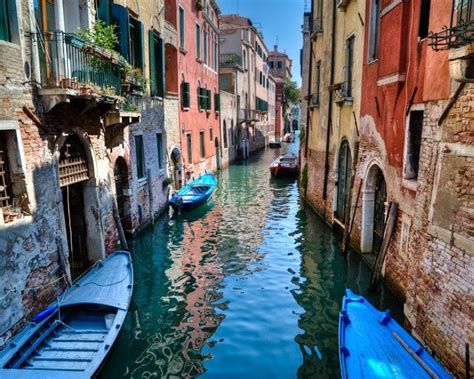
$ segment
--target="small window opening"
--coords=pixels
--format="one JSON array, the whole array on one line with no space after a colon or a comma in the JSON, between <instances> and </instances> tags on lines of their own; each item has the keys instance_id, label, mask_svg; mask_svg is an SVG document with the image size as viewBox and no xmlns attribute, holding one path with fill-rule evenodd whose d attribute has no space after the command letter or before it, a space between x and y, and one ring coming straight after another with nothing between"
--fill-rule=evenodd
<instances>
[{"instance_id":1,"label":"small window opening","mask_svg":"<svg viewBox=\"0 0 474 379\"><path fill-rule=\"evenodd\" d=\"M410 119L409 123L407 140L406 151L405 178L406 179L416 180L418 176L419 166L420 152L422 132L423 120L423 111L412 111L410 114Z\"/></svg>"}]
</instances>

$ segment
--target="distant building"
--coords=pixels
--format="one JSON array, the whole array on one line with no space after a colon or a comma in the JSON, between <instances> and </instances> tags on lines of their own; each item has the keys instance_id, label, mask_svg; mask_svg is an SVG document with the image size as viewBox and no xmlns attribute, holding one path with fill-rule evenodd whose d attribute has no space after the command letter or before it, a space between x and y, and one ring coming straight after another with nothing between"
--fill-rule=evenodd
<instances>
[{"instance_id":1,"label":"distant building","mask_svg":"<svg viewBox=\"0 0 474 379\"><path fill-rule=\"evenodd\" d=\"M222 89L232 92L237 98L237 132L238 138L237 157L247 157L251 152L263 148L268 141L268 104L269 68L267 64L268 52L262 36L253 25L250 19L236 15L222 15L220 19L220 38L221 60L220 81Z\"/></svg>"},{"instance_id":2,"label":"distant building","mask_svg":"<svg viewBox=\"0 0 474 379\"><path fill-rule=\"evenodd\" d=\"M274 77L276 84L276 101L275 106L276 110L275 112L276 116L275 127L275 139L280 139L285 133L290 131L291 128L290 123L290 110L285 97L285 82L292 79L291 69L292 65L292 61L285 52L278 52L278 48L275 44L274 50L269 53L268 59L270 70L270 74Z\"/></svg>"}]
</instances>

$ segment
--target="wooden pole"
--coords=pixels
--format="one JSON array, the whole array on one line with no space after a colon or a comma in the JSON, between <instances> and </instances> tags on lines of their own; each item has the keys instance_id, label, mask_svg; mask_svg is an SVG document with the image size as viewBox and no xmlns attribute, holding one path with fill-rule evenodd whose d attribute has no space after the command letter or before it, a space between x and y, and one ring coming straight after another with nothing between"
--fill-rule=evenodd
<instances>
[{"instance_id":1,"label":"wooden pole","mask_svg":"<svg viewBox=\"0 0 474 379\"><path fill-rule=\"evenodd\" d=\"M363 183L363 181L361 178L355 204L353 209L351 218L350 219L349 228L345 227L342 245L342 252L346 252L348 247L350 244L350 238L354 222L355 216L357 209L359 201L361 191Z\"/></svg>"},{"instance_id":2,"label":"wooden pole","mask_svg":"<svg viewBox=\"0 0 474 379\"><path fill-rule=\"evenodd\" d=\"M431 369L409 346L396 332L392 331L392 335L406 350L423 369L429 374L431 378L435 379L439 378L437 374L431 370Z\"/></svg>"},{"instance_id":3,"label":"wooden pole","mask_svg":"<svg viewBox=\"0 0 474 379\"><path fill-rule=\"evenodd\" d=\"M388 248L395 224L397 216L398 208L398 204L394 202L391 202L389 212L388 219L384 229L383 239L381 247L379 253L378 253L376 262L372 276L370 284L370 289L374 289L379 279L382 267Z\"/></svg>"},{"instance_id":4,"label":"wooden pole","mask_svg":"<svg viewBox=\"0 0 474 379\"><path fill-rule=\"evenodd\" d=\"M113 215L114 219L119 235L120 243L124 250L129 250L128 243L126 239L124 230L121 221L120 216L118 210L118 206L116 197L112 195L113 203Z\"/></svg>"}]
</instances>

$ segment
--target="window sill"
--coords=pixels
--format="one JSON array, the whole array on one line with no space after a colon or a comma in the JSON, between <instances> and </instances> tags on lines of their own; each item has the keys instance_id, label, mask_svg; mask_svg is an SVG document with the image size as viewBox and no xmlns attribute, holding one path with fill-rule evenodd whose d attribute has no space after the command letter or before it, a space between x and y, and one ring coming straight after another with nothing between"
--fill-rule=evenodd
<instances>
[{"instance_id":1,"label":"window sill","mask_svg":"<svg viewBox=\"0 0 474 379\"><path fill-rule=\"evenodd\" d=\"M369 65L371 65L379 62L377 61L380 59L376 58L372 60L370 60L366 63Z\"/></svg>"},{"instance_id":2,"label":"window sill","mask_svg":"<svg viewBox=\"0 0 474 379\"><path fill-rule=\"evenodd\" d=\"M145 177L141 178L139 178L137 182L138 182L138 187L142 187L146 185L148 181L149 180Z\"/></svg>"},{"instance_id":3,"label":"window sill","mask_svg":"<svg viewBox=\"0 0 474 379\"><path fill-rule=\"evenodd\" d=\"M152 96L150 97L154 100L163 101L163 97L159 96Z\"/></svg>"},{"instance_id":4,"label":"window sill","mask_svg":"<svg viewBox=\"0 0 474 379\"><path fill-rule=\"evenodd\" d=\"M3 228L7 228L15 226L17 227L23 224L25 225L30 224L32 224L34 220L33 216L29 215L26 215L22 217L6 223L1 223L0 221L0 230Z\"/></svg>"},{"instance_id":5,"label":"window sill","mask_svg":"<svg viewBox=\"0 0 474 379\"><path fill-rule=\"evenodd\" d=\"M188 50L182 47L179 47L179 51L183 54L186 55L188 51Z\"/></svg>"},{"instance_id":6,"label":"window sill","mask_svg":"<svg viewBox=\"0 0 474 379\"><path fill-rule=\"evenodd\" d=\"M402 186L412 191L414 191L416 192L418 188L418 183L417 179L403 179L402 182Z\"/></svg>"}]
</instances>

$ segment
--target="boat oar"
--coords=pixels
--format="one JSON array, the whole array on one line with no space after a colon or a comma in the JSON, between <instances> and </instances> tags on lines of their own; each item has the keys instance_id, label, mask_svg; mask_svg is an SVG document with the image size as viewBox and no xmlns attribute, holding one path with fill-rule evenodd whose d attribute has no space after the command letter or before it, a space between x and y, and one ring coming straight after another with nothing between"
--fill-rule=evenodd
<instances>
[{"instance_id":1,"label":"boat oar","mask_svg":"<svg viewBox=\"0 0 474 379\"><path fill-rule=\"evenodd\" d=\"M439 379L438 375L432 371L430 367L420 358L416 352L411 349L408 345L396 332L392 331L392 335L407 351L424 370L434 379Z\"/></svg>"}]
</instances>

